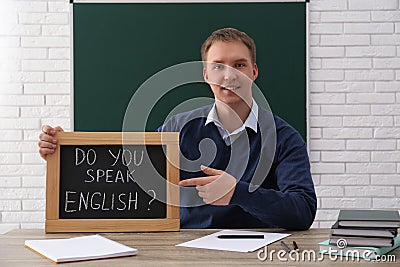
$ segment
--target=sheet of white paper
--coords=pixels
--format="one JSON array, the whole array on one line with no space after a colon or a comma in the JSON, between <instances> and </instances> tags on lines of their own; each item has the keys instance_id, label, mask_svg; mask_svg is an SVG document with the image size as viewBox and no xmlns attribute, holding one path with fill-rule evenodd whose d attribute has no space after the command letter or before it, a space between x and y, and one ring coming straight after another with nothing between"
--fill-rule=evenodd
<instances>
[{"instance_id":1,"label":"sheet of white paper","mask_svg":"<svg viewBox=\"0 0 400 267\"><path fill-rule=\"evenodd\" d=\"M276 241L285 238L291 234L274 233L262 232L249 231L227 230L223 230L194 240L193 240L176 245L178 246L196 248L212 249L219 250L231 251L242 252L252 252L264 246L272 243ZM221 235L240 235L249 234L264 235L264 239L221 239L216 236Z\"/></svg>"}]
</instances>

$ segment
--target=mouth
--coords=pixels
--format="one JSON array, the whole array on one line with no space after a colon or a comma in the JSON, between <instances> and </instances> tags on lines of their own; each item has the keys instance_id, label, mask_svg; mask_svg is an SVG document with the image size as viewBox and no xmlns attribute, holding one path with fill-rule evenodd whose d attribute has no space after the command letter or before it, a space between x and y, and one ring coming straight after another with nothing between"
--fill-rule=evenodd
<instances>
[{"instance_id":1,"label":"mouth","mask_svg":"<svg viewBox=\"0 0 400 267\"><path fill-rule=\"evenodd\" d=\"M221 86L221 87L223 90L236 91L240 89L240 86Z\"/></svg>"}]
</instances>

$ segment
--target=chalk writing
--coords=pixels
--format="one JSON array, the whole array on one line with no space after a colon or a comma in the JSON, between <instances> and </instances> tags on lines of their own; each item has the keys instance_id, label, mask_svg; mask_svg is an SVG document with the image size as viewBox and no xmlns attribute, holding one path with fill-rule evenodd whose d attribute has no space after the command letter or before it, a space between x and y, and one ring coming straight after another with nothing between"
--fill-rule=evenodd
<instances>
[{"instance_id":1,"label":"chalk writing","mask_svg":"<svg viewBox=\"0 0 400 267\"><path fill-rule=\"evenodd\" d=\"M78 146L62 146L60 154L61 161L60 168L60 218L162 218L166 216L166 205L157 199L156 196L165 195L165 184L161 187L148 183L144 189L138 181L146 181L162 172L164 178L166 172L165 157L162 146L154 146L132 145L122 147L121 145L80 145ZM161 167L154 168L154 163L158 163Z\"/></svg>"},{"instance_id":2,"label":"chalk writing","mask_svg":"<svg viewBox=\"0 0 400 267\"><path fill-rule=\"evenodd\" d=\"M138 192L128 192L115 194L115 193L108 194L104 192L82 192L66 191L65 212L72 212L88 210L100 210L104 211L115 210L121 211L126 210L137 210L138 204Z\"/></svg>"}]
</instances>

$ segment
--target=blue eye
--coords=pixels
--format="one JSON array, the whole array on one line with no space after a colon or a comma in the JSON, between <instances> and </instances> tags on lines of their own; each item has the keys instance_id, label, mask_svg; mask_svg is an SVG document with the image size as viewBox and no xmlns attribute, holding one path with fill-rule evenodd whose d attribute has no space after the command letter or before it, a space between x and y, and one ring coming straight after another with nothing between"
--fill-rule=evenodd
<instances>
[{"instance_id":1,"label":"blue eye","mask_svg":"<svg viewBox=\"0 0 400 267\"><path fill-rule=\"evenodd\" d=\"M215 64L213 67L214 70L220 70L224 68L223 64Z\"/></svg>"}]
</instances>

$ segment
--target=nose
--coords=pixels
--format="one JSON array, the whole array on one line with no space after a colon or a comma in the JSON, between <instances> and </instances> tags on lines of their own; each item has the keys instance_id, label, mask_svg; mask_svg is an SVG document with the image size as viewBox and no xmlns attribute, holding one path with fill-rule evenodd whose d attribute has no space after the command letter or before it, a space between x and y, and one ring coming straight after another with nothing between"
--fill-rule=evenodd
<instances>
[{"instance_id":1,"label":"nose","mask_svg":"<svg viewBox=\"0 0 400 267\"><path fill-rule=\"evenodd\" d=\"M236 79L237 77L236 70L230 67L226 67L224 73L224 80L229 81L237 80Z\"/></svg>"}]
</instances>

